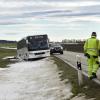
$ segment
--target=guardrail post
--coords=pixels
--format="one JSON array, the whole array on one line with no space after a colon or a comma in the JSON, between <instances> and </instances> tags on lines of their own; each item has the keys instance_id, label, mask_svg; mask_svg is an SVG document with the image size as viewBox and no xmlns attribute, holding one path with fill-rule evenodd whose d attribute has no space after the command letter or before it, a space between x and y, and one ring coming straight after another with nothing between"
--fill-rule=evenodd
<instances>
[{"instance_id":1,"label":"guardrail post","mask_svg":"<svg viewBox=\"0 0 100 100\"><path fill-rule=\"evenodd\" d=\"M77 66L78 76L78 83L80 87L83 83L83 78L82 71L81 60L81 56L80 55L76 55L77 62Z\"/></svg>"}]
</instances>

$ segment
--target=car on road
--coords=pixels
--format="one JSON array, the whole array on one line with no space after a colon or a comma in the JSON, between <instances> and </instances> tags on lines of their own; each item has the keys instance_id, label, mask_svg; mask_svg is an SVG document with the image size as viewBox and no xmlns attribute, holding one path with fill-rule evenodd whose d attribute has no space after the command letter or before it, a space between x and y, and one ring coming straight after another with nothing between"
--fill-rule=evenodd
<instances>
[{"instance_id":1,"label":"car on road","mask_svg":"<svg viewBox=\"0 0 100 100\"><path fill-rule=\"evenodd\" d=\"M63 47L60 45L53 45L55 46L51 46L50 50L50 54L57 53L63 54Z\"/></svg>"}]
</instances>

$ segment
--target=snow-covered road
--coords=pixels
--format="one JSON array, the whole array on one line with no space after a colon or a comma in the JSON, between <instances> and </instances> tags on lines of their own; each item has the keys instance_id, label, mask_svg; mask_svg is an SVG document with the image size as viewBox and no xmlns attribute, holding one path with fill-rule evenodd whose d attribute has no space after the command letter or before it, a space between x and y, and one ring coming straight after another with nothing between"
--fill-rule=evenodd
<instances>
[{"instance_id":1,"label":"snow-covered road","mask_svg":"<svg viewBox=\"0 0 100 100\"><path fill-rule=\"evenodd\" d=\"M41 60L36 61L20 62L10 65L10 67L5 69L0 68L0 100L65 100L65 98L69 99L71 95L72 97L71 89L71 87L70 83L66 84L65 85L63 81L60 81L59 74L58 74L59 72L56 65L54 63L50 58L46 58Z\"/></svg>"}]
</instances>

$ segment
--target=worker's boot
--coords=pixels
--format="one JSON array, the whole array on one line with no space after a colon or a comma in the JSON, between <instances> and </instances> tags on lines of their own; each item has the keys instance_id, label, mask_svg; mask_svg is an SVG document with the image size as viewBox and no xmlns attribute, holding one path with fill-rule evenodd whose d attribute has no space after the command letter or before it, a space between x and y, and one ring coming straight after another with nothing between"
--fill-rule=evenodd
<instances>
[{"instance_id":1,"label":"worker's boot","mask_svg":"<svg viewBox=\"0 0 100 100\"><path fill-rule=\"evenodd\" d=\"M89 77L90 80L94 79L93 78L93 76Z\"/></svg>"},{"instance_id":2,"label":"worker's boot","mask_svg":"<svg viewBox=\"0 0 100 100\"><path fill-rule=\"evenodd\" d=\"M96 72L95 74L93 71L92 76L93 78L97 78Z\"/></svg>"}]
</instances>

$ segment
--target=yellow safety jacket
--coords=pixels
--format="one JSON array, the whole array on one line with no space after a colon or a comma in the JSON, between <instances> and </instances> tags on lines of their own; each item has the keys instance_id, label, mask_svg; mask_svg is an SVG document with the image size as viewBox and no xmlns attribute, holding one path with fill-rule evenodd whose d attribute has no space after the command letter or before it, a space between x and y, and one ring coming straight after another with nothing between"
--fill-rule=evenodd
<instances>
[{"instance_id":1,"label":"yellow safety jacket","mask_svg":"<svg viewBox=\"0 0 100 100\"><path fill-rule=\"evenodd\" d=\"M87 39L87 40L84 45L84 52L90 54L88 55L98 56L98 51L99 53L100 47L99 40L95 38L97 37L93 36L91 38Z\"/></svg>"}]
</instances>

